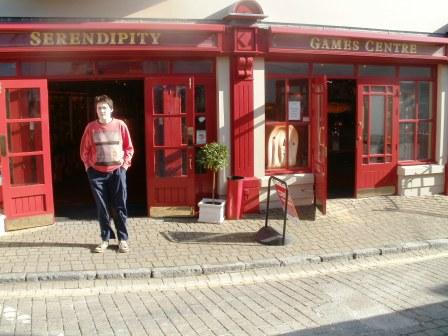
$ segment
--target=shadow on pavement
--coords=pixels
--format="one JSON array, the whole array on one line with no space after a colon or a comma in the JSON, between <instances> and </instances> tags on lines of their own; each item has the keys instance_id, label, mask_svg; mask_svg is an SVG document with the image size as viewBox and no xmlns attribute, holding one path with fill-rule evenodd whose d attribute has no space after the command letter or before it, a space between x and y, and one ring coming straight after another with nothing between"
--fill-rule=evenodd
<instances>
[{"instance_id":1,"label":"shadow on pavement","mask_svg":"<svg viewBox=\"0 0 448 336\"><path fill-rule=\"evenodd\" d=\"M448 331L448 301L444 301L439 303L420 306L415 308L403 310L402 311L365 318L354 319L347 321L334 323L319 327L300 330L282 334L282 336L357 336L361 335L368 336L417 335L447 335Z\"/></svg>"},{"instance_id":2,"label":"shadow on pavement","mask_svg":"<svg viewBox=\"0 0 448 336\"><path fill-rule=\"evenodd\" d=\"M70 243L48 242L18 242L6 241L4 242L0 242L0 248L6 248L10 247L14 248L21 247L26 247L30 248L37 247L58 247L79 248L83 248L91 250L95 248L97 244Z\"/></svg>"},{"instance_id":3,"label":"shadow on pavement","mask_svg":"<svg viewBox=\"0 0 448 336\"><path fill-rule=\"evenodd\" d=\"M81 220L97 220L97 212L94 204L90 204L88 205L72 205L56 206L55 216L56 222L61 222ZM145 205L139 204L128 204L128 218L139 217L147 217L147 210Z\"/></svg>"},{"instance_id":4,"label":"shadow on pavement","mask_svg":"<svg viewBox=\"0 0 448 336\"><path fill-rule=\"evenodd\" d=\"M448 284L446 284L442 286L438 286L432 289L433 292L439 294L439 295L443 295L447 297L448 297Z\"/></svg>"},{"instance_id":5,"label":"shadow on pavement","mask_svg":"<svg viewBox=\"0 0 448 336\"><path fill-rule=\"evenodd\" d=\"M399 209L401 208L383 208L385 209L377 210L372 210L375 212L380 212L384 211L391 212L400 212L408 214L420 215L434 217L445 218L448 216L445 214L440 214L428 211L420 211L407 208Z\"/></svg>"},{"instance_id":6,"label":"shadow on pavement","mask_svg":"<svg viewBox=\"0 0 448 336\"><path fill-rule=\"evenodd\" d=\"M161 232L161 235L166 239L171 242L190 244L216 243L229 244L251 244L258 245L255 239L256 232L249 232L227 233L205 232L167 231L165 232Z\"/></svg>"}]
</instances>

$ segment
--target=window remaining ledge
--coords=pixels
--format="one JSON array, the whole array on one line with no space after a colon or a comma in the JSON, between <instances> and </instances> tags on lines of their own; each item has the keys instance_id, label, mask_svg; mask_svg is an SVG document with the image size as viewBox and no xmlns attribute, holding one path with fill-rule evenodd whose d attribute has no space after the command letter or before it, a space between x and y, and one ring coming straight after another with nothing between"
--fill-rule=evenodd
<instances>
[{"instance_id":1,"label":"window remaining ledge","mask_svg":"<svg viewBox=\"0 0 448 336\"><path fill-rule=\"evenodd\" d=\"M397 170L397 175L400 176L407 176L424 175L439 174L443 174L444 172L444 165L432 164L422 164L424 165L403 166L399 166Z\"/></svg>"},{"instance_id":2,"label":"window remaining ledge","mask_svg":"<svg viewBox=\"0 0 448 336\"><path fill-rule=\"evenodd\" d=\"M296 174L291 174L277 175L275 176L285 181L288 185L292 185L307 184L314 183L314 174L310 173L300 173ZM263 188L267 188L269 179L272 176L263 176L265 177L261 177L261 187ZM272 183L271 186L272 188Z\"/></svg>"}]
</instances>

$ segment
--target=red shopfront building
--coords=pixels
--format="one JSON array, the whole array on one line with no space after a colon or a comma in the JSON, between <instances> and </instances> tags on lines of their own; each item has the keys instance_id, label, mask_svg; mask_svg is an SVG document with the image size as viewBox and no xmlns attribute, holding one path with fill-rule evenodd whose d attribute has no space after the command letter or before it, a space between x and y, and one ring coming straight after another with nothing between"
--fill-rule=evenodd
<instances>
[{"instance_id":1,"label":"red shopfront building","mask_svg":"<svg viewBox=\"0 0 448 336\"><path fill-rule=\"evenodd\" d=\"M263 17L261 8L236 7L222 24L158 24L102 23L59 24L45 23L13 23L0 25L0 147L2 180L1 201L7 230L52 224L59 208L91 203L88 185L79 156L79 141L86 123L96 117L92 98L105 92L114 98L116 116L125 120L130 128L136 148L134 163L128 174L131 203L144 204L147 215L152 216L167 208L193 211L200 198L207 195L211 188L211 176L195 163L197 151L204 144L212 141L227 142L231 149L231 165L229 174L249 177L262 182L250 192L256 203L265 201L267 176L275 175L293 178L294 193L299 203L314 202L324 213L327 195L359 197L371 194L394 194L398 192L398 167L435 163L438 65L447 63L446 38L437 38L277 27L258 28L254 19Z\"/></svg>"}]
</instances>

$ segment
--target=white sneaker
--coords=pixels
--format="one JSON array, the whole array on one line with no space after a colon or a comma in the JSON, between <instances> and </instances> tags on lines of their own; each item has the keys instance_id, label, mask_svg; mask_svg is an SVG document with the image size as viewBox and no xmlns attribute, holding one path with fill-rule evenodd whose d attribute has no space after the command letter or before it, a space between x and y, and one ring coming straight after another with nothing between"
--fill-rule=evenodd
<instances>
[{"instance_id":1,"label":"white sneaker","mask_svg":"<svg viewBox=\"0 0 448 336\"><path fill-rule=\"evenodd\" d=\"M108 248L109 244L109 242L107 241L102 241L94 250L95 253L102 253Z\"/></svg>"},{"instance_id":2,"label":"white sneaker","mask_svg":"<svg viewBox=\"0 0 448 336\"><path fill-rule=\"evenodd\" d=\"M129 252L129 246L127 242L128 241L123 240L119 242L118 251L121 253L125 253Z\"/></svg>"}]
</instances>

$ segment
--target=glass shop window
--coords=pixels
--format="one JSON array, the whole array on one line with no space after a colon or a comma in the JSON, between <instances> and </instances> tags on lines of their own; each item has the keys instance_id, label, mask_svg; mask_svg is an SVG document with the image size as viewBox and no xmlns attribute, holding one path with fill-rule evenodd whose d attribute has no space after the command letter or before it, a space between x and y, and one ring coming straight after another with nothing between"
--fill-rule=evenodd
<instances>
[{"instance_id":1,"label":"glass shop window","mask_svg":"<svg viewBox=\"0 0 448 336\"><path fill-rule=\"evenodd\" d=\"M433 83L428 81L400 81L400 103L399 126L399 161L428 161L432 160L433 138L434 123L433 116Z\"/></svg>"},{"instance_id":2,"label":"glass shop window","mask_svg":"<svg viewBox=\"0 0 448 336\"><path fill-rule=\"evenodd\" d=\"M308 79L269 79L266 81L265 130L265 169L269 172L285 172L303 170L309 167L309 154L308 147L310 122L308 105L309 91L309 83Z\"/></svg>"}]
</instances>

